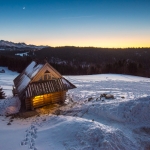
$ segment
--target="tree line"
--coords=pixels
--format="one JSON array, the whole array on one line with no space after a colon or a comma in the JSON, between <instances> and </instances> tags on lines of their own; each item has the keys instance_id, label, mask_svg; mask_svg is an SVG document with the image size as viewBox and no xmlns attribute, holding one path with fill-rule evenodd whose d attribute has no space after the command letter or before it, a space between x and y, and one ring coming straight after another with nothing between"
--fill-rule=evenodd
<instances>
[{"instance_id":1,"label":"tree line","mask_svg":"<svg viewBox=\"0 0 150 150\"><path fill-rule=\"evenodd\" d=\"M8 67L9 70L15 71L19 72L19 73L23 71L32 60L32 58L30 57L17 57L2 55L0 55L0 66Z\"/></svg>"},{"instance_id":2,"label":"tree line","mask_svg":"<svg viewBox=\"0 0 150 150\"><path fill-rule=\"evenodd\" d=\"M40 61L47 57L47 61L57 70L62 74L65 75L86 75L106 73L113 73L126 74L150 77L150 48L137 48L117 49L101 48L85 47L87 48L79 47L49 47L41 50L35 51L29 51L28 56L20 57L22 56L18 56L14 55L20 51L7 51L0 52L0 66L5 66L9 69L13 71L22 72L31 61L37 59Z\"/></svg>"}]
</instances>

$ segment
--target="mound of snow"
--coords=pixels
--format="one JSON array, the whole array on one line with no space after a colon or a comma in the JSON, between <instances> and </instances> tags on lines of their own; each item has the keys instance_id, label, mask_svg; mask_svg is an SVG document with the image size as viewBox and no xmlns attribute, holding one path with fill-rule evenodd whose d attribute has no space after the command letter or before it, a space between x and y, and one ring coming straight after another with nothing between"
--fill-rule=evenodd
<instances>
[{"instance_id":1,"label":"mound of snow","mask_svg":"<svg viewBox=\"0 0 150 150\"><path fill-rule=\"evenodd\" d=\"M84 106L85 108L83 109L89 108L88 110L88 114L95 116L100 117L107 119L116 120L114 121L133 124L138 124L140 125L145 124L145 125L149 123L150 121L150 115L147 114L150 114L150 97L148 96L149 97L135 99L133 100L126 101L120 102L113 102L113 99L112 101L107 103L106 101L104 102L99 101L99 102L94 103L90 104L95 106L88 107L90 106ZM81 107L80 109L82 109Z\"/></svg>"},{"instance_id":2,"label":"mound of snow","mask_svg":"<svg viewBox=\"0 0 150 150\"><path fill-rule=\"evenodd\" d=\"M6 115L15 114L15 113L19 112L20 106L20 101L18 97L11 97L13 98L9 98L0 100L0 115Z\"/></svg>"},{"instance_id":3,"label":"mound of snow","mask_svg":"<svg viewBox=\"0 0 150 150\"><path fill-rule=\"evenodd\" d=\"M112 128L108 126L103 125L103 124L85 119L72 117L56 116L51 116L42 122L38 128L38 137L36 140L36 147L38 147L38 149L53 149L64 150L68 149L75 150L79 149L84 150L105 150L118 150L122 149L127 150L134 150L138 149L138 147L130 138L125 136L123 132L121 130Z\"/></svg>"}]
</instances>

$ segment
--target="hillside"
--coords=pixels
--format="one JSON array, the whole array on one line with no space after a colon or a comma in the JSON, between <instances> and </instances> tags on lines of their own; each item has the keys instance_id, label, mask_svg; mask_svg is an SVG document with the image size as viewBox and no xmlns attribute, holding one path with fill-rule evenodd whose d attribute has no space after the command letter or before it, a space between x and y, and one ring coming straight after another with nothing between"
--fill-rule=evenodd
<instances>
[{"instance_id":1,"label":"hillside","mask_svg":"<svg viewBox=\"0 0 150 150\"><path fill-rule=\"evenodd\" d=\"M9 67L9 69L20 72L29 64L32 60L33 59L37 61L42 61L45 59L55 68L62 74L65 75L88 75L92 74L111 73L124 74L135 75L139 76L150 77L150 48L130 48L122 49L104 48L82 47L48 47L40 50L34 51L29 51L25 49L21 51L19 50L10 50L0 51L0 65L3 66Z\"/></svg>"},{"instance_id":2,"label":"hillside","mask_svg":"<svg viewBox=\"0 0 150 150\"><path fill-rule=\"evenodd\" d=\"M85 47L47 47L49 48L44 48L39 51L36 51L35 53L37 57L37 58L41 58L41 59L46 57L50 59L50 58L55 57L53 58L58 58L62 60L70 61L72 60L82 62L94 63L113 62L116 60L127 59L134 61L138 61L140 63L145 63L149 62L150 52L150 48L127 48L123 49L119 48L118 49L112 48L103 48Z\"/></svg>"}]
</instances>

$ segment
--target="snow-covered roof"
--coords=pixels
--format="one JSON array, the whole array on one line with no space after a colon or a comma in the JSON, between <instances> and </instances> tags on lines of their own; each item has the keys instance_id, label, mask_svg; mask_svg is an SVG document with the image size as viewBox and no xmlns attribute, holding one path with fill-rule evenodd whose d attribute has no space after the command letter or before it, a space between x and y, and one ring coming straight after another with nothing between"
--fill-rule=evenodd
<instances>
[{"instance_id":1,"label":"snow-covered roof","mask_svg":"<svg viewBox=\"0 0 150 150\"><path fill-rule=\"evenodd\" d=\"M56 73L60 75L60 78L56 80L50 80L41 82L31 82L32 80L42 68L45 64L40 64L34 61L32 61L30 65L19 75L14 79L14 84L16 88L17 92L21 98L24 92L25 93L27 97L31 97L39 95L41 95L41 90L39 90L42 87L42 94L55 92L68 90L70 89L77 88L74 85L64 78L62 78L62 77L57 70L56 70L51 66L50 66L52 70ZM41 84L45 86L43 87L42 85L41 87ZM36 90L36 93L33 91ZM38 93L38 89L39 91Z\"/></svg>"},{"instance_id":2,"label":"snow-covered roof","mask_svg":"<svg viewBox=\"0 0 150 150\"><path fill-rule=\"evenodd\" d=\"M44 65L45 64L38 64L37 62L33 61L32 60L31 65L30 63L28 67L27 65L27 68L18 76L14 79L14 83L18 93L21 94L28 85L33 78L39 71Z\"/></svg>"},{"instance_id":3,"label":"snow-covered roof","mask_svg":"<svg viewBox=\"0 0 150 150\"><path fill-rule=\"evenodd\" d=\"M33 82L30 84L28 86L25 92L26 99L27 98L28 98L40 95L51 93L63 91L66 91L70 89L76 88L76 86L75 86L67 80L64 78L60 78L55 80L50 80L38 82Z\"/></svg>"}]
</instances>

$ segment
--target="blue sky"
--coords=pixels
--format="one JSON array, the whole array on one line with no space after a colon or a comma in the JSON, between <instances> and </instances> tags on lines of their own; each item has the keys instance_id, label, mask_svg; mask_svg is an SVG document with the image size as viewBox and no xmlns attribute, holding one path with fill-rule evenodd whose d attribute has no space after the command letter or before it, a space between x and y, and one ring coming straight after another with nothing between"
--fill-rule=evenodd
<instances>
[{"instance_id":1,"label":"blue sky","mask_svg":"<svg viewBox=\"0 0 150 150\"><path fill-rule=\"evenodd\" d=\"M150 0L0 0L0 40L6 40L16 42L24 42L28 44L44 45L55 46L83 46L106 47L150 47Z\"/></svg>"}]
</instances>

